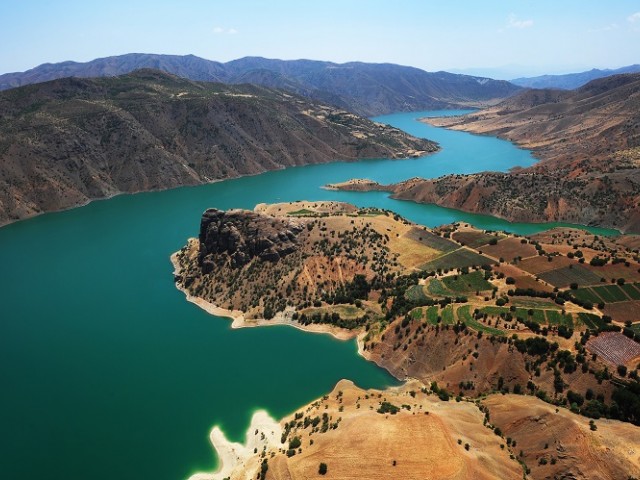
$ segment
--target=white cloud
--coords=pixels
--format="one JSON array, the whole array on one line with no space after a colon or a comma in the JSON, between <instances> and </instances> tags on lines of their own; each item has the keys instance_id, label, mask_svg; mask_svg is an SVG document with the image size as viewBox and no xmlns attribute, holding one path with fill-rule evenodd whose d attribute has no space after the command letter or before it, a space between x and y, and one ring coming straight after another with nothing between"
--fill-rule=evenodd
<instances>
[{"instance_id":1,"label":"white cloud","mask_svg":"<svg viewBox=\"0 0 640 480\"><path fill-rule=\"evenodd\" d=\"M213 33L218 35L223 34L233 35L238 33L238 30L234 28L226 28L218 26L217 26L213 28Z\"/></svg>"},{"instance_id":2,"label":"white cloud","mask_svg":"<svg viewBox=\"0 0 640 480\"><path fill-rule=\"evenodd\" d=\"M627 17L628 22L634 23L638 21L640 21L640 12L637 12Z\"/></svg>"},{"instance_id":3,"label":"white cloud","mask_svg":"<svg viewBox=\"0 0 640 480\"><path fill-rule=\"evenodd\" d=\"M532 27L534 23L532 19L524 20L519 20L515 14L510 14L507 21L507 28L513 28L522 29Z\"/></svg>"}]
</instances>

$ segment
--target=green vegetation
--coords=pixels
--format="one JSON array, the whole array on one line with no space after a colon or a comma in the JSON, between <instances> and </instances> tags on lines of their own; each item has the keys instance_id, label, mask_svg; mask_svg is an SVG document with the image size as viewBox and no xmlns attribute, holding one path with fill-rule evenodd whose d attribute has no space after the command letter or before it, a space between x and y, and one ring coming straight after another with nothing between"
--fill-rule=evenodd
<instances>
[{"instance_id":1,"label":"green vegetation","mask_svg":"<svg viewBox=\"0 0 640 480\"><path fill-rule=\"evenodd\" d=\"M453 325L454 323L454 313L452 305L448 305L441 311L442 323L445 325Z\"/></svg>"},{"instance_id":2,"label":"green vegetation","mask_svg":"<svg viewBox=\"0 0 640 480\"><path fill-rule=\"evenodd\" d=\"M627 301L628 299L623 290L617 285L606 285L602 286L592 287L592 290L606 302L611 303L623 301Z\"/></svg>"},{"instance_id":3,"label":"green vegetation","mask_svg":"<svg viewBox=\"0 0 640 480\"><path fill-rule=\"evenodd\" d=\"M639 282L634 284L625 284L620 287L632 300L640 300L640 286Z\"/></svg>"},{"instance_id":4,"label":"green vegetation","mask_svg":"<svg viewBox=\"0 0 640 480\"><path fill-rule=\"evenodd\" d=\"M459 320L465 323L469 327L477 331L487 333L492 335L501 336L505 335L505 332L499 329L488 326L474 319L471 313L471 305L466 305L459 308L457 312Z\"/></svg>"},{"instance_id":5,"label":"green vegetation","mask_svg":"<svg viewBox=\"0 0 640 480\"><path fill-rule=\"evenodd\" d=\"M377 409L377 413L384 414L389 413L393 415L397 414L400 410L400 408L386 401L382 401L380 405L381 406Z\"/></svg>"},{"instance_id":6,"label":"green vegetation","mask_svg":"<svg viewBox=\"0 0 640 480\"><path fill-rule=\"evenodd\" d=\"M441 280L449 290L456 293L468 293L470 292L492 290L492 286L484 277L484 273L481 271L476 271L466 274L445 277Z\"/></svg>"},{"instance_id":7,"label":"green vegetation","mask_svg":"<svg viewBox=\"0 0 640 480\"><path fill-rule=\"evenodd\" d=\"M578 315L578 319L588 328L593 330L597 330L605 325L605 324L601 317L594 314L580 312Z\"/></svg>"},{"instance_id":8,"label":"green vegetation","mask_svg":"<svg viewBox=\"0 0 640 480\"><path fill-rule=\"evenodd\" d=\"M600 297L590 288L583 288L572 291L573 296L579 300L586 302L591 302L592 304L596 304L602 301Z\"/></svg>"},{"instance_id":9,"label":"green vegetation","mask_svg":"<svg viewBox=\"0 0 640 480\"><path fill-rule=\"evenodd\" d=\"M563 325L570 328L574 328L573 316L569 313L562 314L561 312L553 310L548 310L544 313L546 313L547 320L550 325L556 326Z\"/></svg>"},{"instance_id":10,"label":"green vegetation","mask_svg":"<svg viewBox=\"0 0 640 480\"><path fill-rule=\"evenodd\" d=\"M439 310L437 306L432 306L427 308L426 314L427 322L432 325L436 325L437 323L438 316Z\"/></svg>"}]
</instances>

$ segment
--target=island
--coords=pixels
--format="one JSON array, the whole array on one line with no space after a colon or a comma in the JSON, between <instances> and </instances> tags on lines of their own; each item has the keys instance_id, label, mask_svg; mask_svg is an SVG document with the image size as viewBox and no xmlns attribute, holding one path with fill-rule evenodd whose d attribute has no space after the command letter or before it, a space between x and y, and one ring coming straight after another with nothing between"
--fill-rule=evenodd
<instances>
[{"instance_id":1,"label":"island","mask_svg":"<svg viewBox=\"0 0 640 480\"><path fill-rule=\"evenodd\" d=\"M217 474L198 474L195 478L306 478L325 475L329 478L411 478L421 472L439 478L540 478L572 474L577 478L617 478L640 475L640 434L635 426L640 423L639 345L635 313L640 305L640 269L637 236L602 237L577 229L559 228L527 237L478 229L459 223L428 230L389 211L334 202L298 202L258 205L253 211L208 209L202 216L199 235L172 256L175 282L189 299L214 315L232 318L234 328L285 324L315 332L326 332L342 339L357 338L359 353L407 383L384 391L363 390L344 380L332 392L280 421L265 421L263 416L249 429L245 446L228 443L215 428L211 439L223 461Z\"/></svg>"}]
</instances>

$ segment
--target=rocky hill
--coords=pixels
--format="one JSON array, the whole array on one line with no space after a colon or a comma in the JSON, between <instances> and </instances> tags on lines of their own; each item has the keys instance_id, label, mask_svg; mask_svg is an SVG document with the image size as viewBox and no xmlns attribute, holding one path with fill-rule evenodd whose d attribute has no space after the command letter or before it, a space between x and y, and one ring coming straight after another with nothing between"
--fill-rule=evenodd
<instances>
[{"instance_id":1,"label":"rocky hill","mask_svg":"<svg viewBox=\"0 0 640 480\"><path fill-rule=\"evenodd\" d=\"M0 92L0 224L48 211L63 209L124 192L134 192L197 184L291 166L372 157L391 157L415 155L436 150L435 143L411 137L396 129L371 122L348 112L280 91L251 85L235 86L194 82L153 70L142 70L118 77L88 79L66 78Z\"/></svg>"},{"instance_id":2,"label":"rocky hill","mask_svg":"<svg viewBox=\"0 0 640 480\"><path fill-rule=\"evenodd\" d=\"M132 54L102 58L85 63L69 62L54 64L44 64L28 71L0 75L0 90L65 77L96 77L120 75L142 68L153 68L193 80L220 82L235 84L250 83L282 89L363 115L369 116L401 111L411 111L469 106L486 106L517 92L520 88L508 82L444 72L431 73L415 68L389 64L374 64L355 62L340 64L329 62L302 60L285 61L258 57L247 57L225 63L216 62L189 55L185 56L144 54Z\"/></svg>"},{"instance_id":3,"label":"rocky hill","mask_svg":"<svg viewBox=\"0 0 640 480\"><path fill-rule=\"evenodd\" d=\"M391 188L398 198L429 202L475 212L487 213L512 220L527 221L563 221L612 227L635 233L640 232L640 98L640 74L627 74L596 80L575 91L533 90L523 92L492 108L464 116L423 120L434 125L481 134L495 135L515 142L521 146L532 150L542 161L532 167L507 173L490 173L465 176L448 176L433 180L404 182Z\"/></svg>"},{"instance_id":4,"label":"rocky hill","mask_svg":"<svg viewBox=\"0 0 640 480\"><path fill-rule=\"evenodd\" d=\"M333 202L298 202L257 206L254 211L208 209L202 216L200 235L172 256L177 286L188 295L188 299L216 315L233 317L233 327L288 324L310 331L329 332L341 338L357 338L360 353L409 384L382 391L364 391L343 380L333 392L278 422L250 426L245 446L227 442L218 430L210 437L223 458L223 470L218 475L198 474L192 480L243 476L292 479L314 477L325 463L327 478L415 478L419 474L442 478L542 478L616 479L640 474L640 384L637 369L640 351L632 313L640 307L640 266L632 239L608 239L568 229L545 232L530 238L477 230L467 225L451 225L432 230L414 224L390 212Z\"/></svg>"}]
</instances>

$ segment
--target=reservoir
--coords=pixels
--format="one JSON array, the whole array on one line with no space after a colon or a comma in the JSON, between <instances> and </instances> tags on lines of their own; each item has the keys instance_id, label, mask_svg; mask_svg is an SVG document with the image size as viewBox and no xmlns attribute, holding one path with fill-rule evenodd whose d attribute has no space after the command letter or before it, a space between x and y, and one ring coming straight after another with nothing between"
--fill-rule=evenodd
<instances>
[{"instance_id":1,"label":"reservoir","mask_svg":"<svg viewBox=\"0 0 640 480\"><path fill-rule=\"evenodd\" d=\"M549 228L557 224L513 224L488 216L468 214L454 210L393 200L384 192L355 193L322 190L320 186L360 176L388 184L416 176L434 177L449 173L468 173L530 165L536 160L528 153L503 140L438 129L415 121L420 117L444 112L421 112L389 115L375 119L440 143L442 151L424 158L403 160L382 159L294 168L201 186L115 197L79 208L18 222L0 229L0 263L3 272L0 293L0 478L29 480L90 478L100 480L152 478L156 480L180 480L197 471L214 469L217 461L207 438L211 427L218 424L232 440L241 441L255 409L266 409L277 419L329 391L341 377L350 379L360 386L381 388L398 383L387 373L357 355L355 342L342 342L325 335L310 334L288 327L231 330L229 321L211 316L187 301L174 285L169 255L183 246L188 237L197 236L200 216L206 208L253 208L257 203L302 200L336 200L390 209L428 227L461 220L485 229L502 229L525 234ZM605 235L612 230L590 229Z\"/></svg>"}]
</instances>

